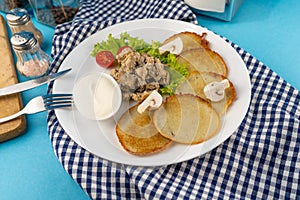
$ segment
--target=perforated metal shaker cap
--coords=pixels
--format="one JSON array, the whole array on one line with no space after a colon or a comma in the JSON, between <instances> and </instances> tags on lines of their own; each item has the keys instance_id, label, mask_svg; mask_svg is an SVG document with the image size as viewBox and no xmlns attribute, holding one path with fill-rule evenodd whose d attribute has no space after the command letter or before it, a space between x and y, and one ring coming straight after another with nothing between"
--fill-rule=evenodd
<instances>
[{"instance_id":1,"label":"perforated metal shaker cap","mask_svg":"<svg viewBox=\"0 0 300 200\"><path fill-rule=\"evenodd\" d=\"M29 50L33 48L37 43L37 39L35 38L33 33L28 31L23 31L13 34L10 40L12 45L15 50Z\"/></svg>"},{"instance_id":2,"label":"perforated metal shaker cap","mask_svg":"<svg viewBox=\"0 0 300 200\"><path fill-rule=\"evenodd\" d=\"M7 20L10 25L21 25L27 23L30 19L30 17L26 9L20 8L15 8L11 10L6 14L6 16Z\"/></svg>"}]
</instances>

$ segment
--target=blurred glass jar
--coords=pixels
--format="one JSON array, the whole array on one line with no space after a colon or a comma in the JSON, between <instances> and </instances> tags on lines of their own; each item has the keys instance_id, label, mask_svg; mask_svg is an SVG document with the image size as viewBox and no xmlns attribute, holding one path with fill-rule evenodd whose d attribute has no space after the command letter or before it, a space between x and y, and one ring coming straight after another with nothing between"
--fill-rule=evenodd
<instances>
[{"instance_id":1,"label":"blurred glass jar","mask_svg":"<svg viewBox=\"0 0 300 200\"><path fill-rule=\"evenodd\" d=\"M20 7L21 8L30 8L30 6L28 0L0 0L0 11L8 12L10 10L14 8Z\"/></svg>"},{"instance_id":2,"label":"blurred glass jar","mask_svg":"<svg viewBox=\"0 0 300 200\"><path fill-rule=\"evenodd\" d=\"M66 22L71 21L77 12L79 7L79 0L29 0L29 2L31 6L36 19L41 22L50 26L54 27L59 24Z\"/></svg>"},{"instance_id":3,"label":"blurred glass jar","mask_svg":"<svg viewBox=\"0 0 300 200\"><path fill-rule=\"evenodd\" d=\"M11 10L6 14L7 21L12 33L16 33L24 30L32 32L37 40L38 40L39 44L41 44L43 40L43 36L41 32L34 26L28 13L26 9L20 8L16 8Z\"/></svg>"},{"instance_id":4,"label":"blurred glass jar","mask_svg":"<svg viewBox=\"0 0 300 200\"><path fill-rule=\"evenodd\" d=\"M16 65L19 72L23 75L27 77L32 77L30 78L42 76L48 73L50 64L50 58L40 47L37 41L32 32L26 31L22 31L12 35L11 39L11 43L17 58L17 62Z\"/></svg>"}]
</instances>

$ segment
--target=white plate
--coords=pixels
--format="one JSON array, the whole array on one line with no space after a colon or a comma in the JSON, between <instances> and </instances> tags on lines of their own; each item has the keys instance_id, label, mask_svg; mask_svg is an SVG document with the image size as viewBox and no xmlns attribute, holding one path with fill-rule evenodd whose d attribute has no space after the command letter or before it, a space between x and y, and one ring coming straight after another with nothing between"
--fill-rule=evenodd
<instances>
[{"instance_id":1,"label":"white plate","mask_svg":"<svg viewBox=\"0 0 300 200\"><path fill-rule=\"evenodd\" d=\"M128 107L128 103L123 102L120 110L112 119L100 122L89 120L81 116L75 107L71 110L56 110L57 117L60 123L68 135L81 146L92 153L105 159L119 163L141 166L158 166L176 163L194 158L203 155L216 147L226 140L238 127L242 121L248 109L251 96L251 87L249 75L246 67L242 59L232 47L224 40L210 31L200 26L180 21L164 19L142 19L140 20L130 21L114 25L98 32L87 38L74 49L65 59L60 67L60 71L72 67L72 71L62 78L56 80L53 87L53 93L71 93L75 82L82 76L89 73L103 71L105 69L98 67L94 58L89 55L95 43L105 40L110 32L117 38L121 32L127 31L130 35L142 38L147 42L156 41L162 41L174 34L184 31L190 31L200 33L204 32L208 33L207 38L211 45L211 48L222 56L227 64L229 69L229 73L228 77L234 85L237 93L237 98L227 112L221 119L222 124L221 131L211 139L203 143L196 145L185 145L174 143L167 149L154 155L146 156L135 156L130 154L123 149L119 143L115 131L115 125L120 116ZM110 73L107 69L105 72Z\"/></svg>"}]
</instances>

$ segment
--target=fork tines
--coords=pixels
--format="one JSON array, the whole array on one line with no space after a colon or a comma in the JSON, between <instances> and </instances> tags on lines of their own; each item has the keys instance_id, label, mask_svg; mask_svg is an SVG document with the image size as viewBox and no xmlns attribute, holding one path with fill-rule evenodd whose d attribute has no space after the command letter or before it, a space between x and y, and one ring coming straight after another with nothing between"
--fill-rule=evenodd
<instances>
[{"instance_id":1,"label":"fork tines","mask_svg":"<svg viewBox=\"0 0 300 200\"><path fill-rule=\"evenodd\" d=\"M68 107L72 106L73 102L72 94L49 94L42 96L44 101L44 105L47 111L48 110L52 110L57 108Z\"/></svg>"}]
</instances>

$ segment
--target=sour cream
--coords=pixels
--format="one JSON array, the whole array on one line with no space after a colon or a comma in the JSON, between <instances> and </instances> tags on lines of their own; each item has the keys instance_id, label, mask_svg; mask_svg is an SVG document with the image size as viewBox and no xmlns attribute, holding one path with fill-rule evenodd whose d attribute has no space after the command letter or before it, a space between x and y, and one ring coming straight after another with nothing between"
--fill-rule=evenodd
<instances>
[{"instance_id":1,"label":"sour cream","mask_svg":"<svg viewBox=\"0 0 300 200\"><path fill-rule=\"evenodd\" d=\"M76 83L73 89L73 96L75 105L79 112L85 117L89 119L96 120L102 120L107 119L113 116L118 110L121 104L122 96L120 88L117 82L109 75L105 73L89 74L79 79Z\"/></svg>"}]
</instances>

